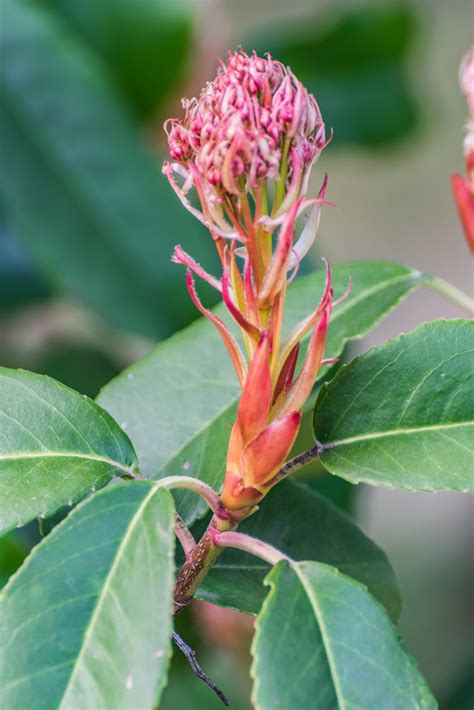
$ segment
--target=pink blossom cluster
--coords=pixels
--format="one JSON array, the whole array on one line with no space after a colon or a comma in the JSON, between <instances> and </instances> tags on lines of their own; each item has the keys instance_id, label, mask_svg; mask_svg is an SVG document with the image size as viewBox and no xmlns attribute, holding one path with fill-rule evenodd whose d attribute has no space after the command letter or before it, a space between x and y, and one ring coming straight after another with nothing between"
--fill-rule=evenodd
<instances>
[{"instance_id":1,"label":"pink blossom cluster","mask_svg":"<svg viewBox=\"0 0 474 710\"><path fill-rule=\"evenodd\" d=\"M234 196L258 189L265 181L282 179L293 201L305 190L309 171L325 144L325 129L317 102L289 69L268 55L265 59L241 50L229 54L227 62L221 64L215 79L205 85L199 97L183 100L184 119L169 119L165 125L172 164L165 163L164 170L181 199L193 185L197 190L203 210L205 224L209 227L215 226L219 236L227 236L228 227L219 214L219 205L226 195ZM185 179L182 188L175 182L175 173ZM188 210L191 205L183 200Z\"/></svg>"},{"instance_id":2,"label":"pink blossom cluster","mask_svg":"<svg viewBox=\"0 0 474 710\"><path fill-rule=\"evenodd\" d=\"M324 291L319 303L288 335L283 330L285 300L288 287L317 235L327 184L326 176L316 198L307 198L309 171L325 145L324 125L315 99L286 67L269 56L263 58L240 51L229 54L227 64L222 64L214 81L206 85L198 98L184 101L185 114L183 120L171 119L166 123L171 160L163 168L182 203L210 230L222 264L222 278L210 274L178 245L171 260L187 267L186 283L193 303L216 327L233 362L242 390L236 421L230 435L225 480L220 499L229 512L246 516L278 480L278 473L290 451L299 430L303 408L321 367L330 361L323 357L331 313L334 306L331 272L328 264ZM205 308L198 297L193 275L200 276L220 293L225 306L242 333L240 344L218 314ZM195 189L202 209L196 208L186 196L191 188ZM309 344L300 358L300 343L308 335ZM305 224L297 236L297 221L305 216Z\"/></svg>"}]
</instances>

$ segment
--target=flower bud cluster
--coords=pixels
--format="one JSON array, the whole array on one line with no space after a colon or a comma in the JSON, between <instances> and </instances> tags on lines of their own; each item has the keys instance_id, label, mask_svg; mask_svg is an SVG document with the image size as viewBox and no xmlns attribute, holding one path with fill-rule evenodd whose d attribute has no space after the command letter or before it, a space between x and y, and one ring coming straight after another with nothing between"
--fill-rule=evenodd
<instances>
[{"instance_id":1,"label":"flower bud cluster","mask_svg":"<svg viewBox=\"0 0 474 710\"><path fill-rule=\"evenodd\" d=\"M278 480L278 471L285 462L299 430L303 405L309 396L323 360L326 337L333 301L330 268L326 272L326 285L318 306L283 339L282 328L287 286L297 272L300 261L309 250L317 234L327 183L326 177L316 198L306 198L309 172L325 144L324 125L316 101L287 67L269 57L263 58L240 51L229 54L227 64L222 64L214 81L206 85L199 98L183 102L185 113L183 120L171 119L165 123L172 162L164 164L164 171L183 204L210 230L222 263L222 278L211 275L178 245L172 260L187 267L187 287L194 304L217 328L233 362L242 390L236 421L230 437L225 478L221 499L227 510L244 516ZM192 275L199 276L220 292L222 299L241 332L244 351L221 319L200 302ZM185 195L194 186L202 209L196 209ZM308 335L305 357L299 362L300 341ZM306 213L306 224L296 238L297 219Z\"/></svg>"},{"instance_id":2,"label":"flower bud cluster","mask_svg":"<svg viewBox=\"0 0 474 710\"><path fill-rule=\"evenodd\" d=\"M222 64L214 81L206 85L199 97L183 101L185 115L183 120L170 119L166 125L170 155L172 159L185 165L191 161L217 200L225 193L235 194L258 187L261 180L278 179L285 142L292 141L292 154L290 160L295 169L304 171L310 165L321 150L325 141L324 125L316 101L289 70L269 56L264 59L240 50L229 55L227 64Z\"/></svg>"}]
</instances>

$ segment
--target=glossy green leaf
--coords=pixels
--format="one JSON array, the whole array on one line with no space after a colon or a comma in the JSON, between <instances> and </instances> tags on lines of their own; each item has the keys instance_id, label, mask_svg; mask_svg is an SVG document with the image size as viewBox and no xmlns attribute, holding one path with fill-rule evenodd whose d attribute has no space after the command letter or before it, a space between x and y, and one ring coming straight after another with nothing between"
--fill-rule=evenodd
<instances>
[{"instance_id":1,"label":"glossy green leaf","mask_svg":"<svg viewBox=\"0 0 474 710\"><path fill-rule=\"evenodd\" d=\"M357 358L339 371L332 381L322 388L315 409L315 433L323 448L321 459L324 466L331 472L352 481L415 490L431 491L448 489L474 492L474 369L474 322L462 320L439 320L428 323Z\"/></svg>"},{"instance_id":2,"label":"glossy green leaf","mask_svg":"<svg viewBox=\"0 0 474 710\"><path fill-rule=\"evenodd\" d=\"M328 501L304 485L290 480L281 483L268 494L257 513L239 526L239 530L271 544L294 559L310 559L329 564L364 584L387 610L392 618L396 620L400 612L401 601L396 578L384 552L365 536L350 517L339 510ZM270 567L262 560L233 549L227 549L222 555L206 577L197 593L197 598L257 615L261 607L266 594L262 583Z\"/></svg>"},{"instance_id":3,"label":"glossy green leaf","mask_svg":"<svg viewBox=\"0 0 474 710\"><path fill-rule=\"evenodd\" d=\"M313 710L339 710L357 708L382 708L386 710L430 710L438 707L413 660L406 652L396 630L381 607L362 586L331 567L314 562L287 563L281 561L266 578L271 590L258 617L252 651L254 658L252 673L255 682L253 692L254 706L260 710L292 710L309 707Z\"/></svg>"},{"instance_id":4,"label":"glossy green leaf","mask_svg":"<svg viewBox=\"0 0 474 710\"><path fill-rule=\"evenodd\" d=\"M109 487L79 506L36 547L25 563L5 588L1 600L1 662L0 705L5 708L57 708L74 710L78 708L152 708L166 679L172 627L174 516L172 498L168 492L145 481Z\"/></svg>"},{"instance_id":5,"label":"glossy green leaf","mask_svg":"<svg viewBox=\"0 0 474 710\"><path fill-rule=\"evenodd\" d=\"M97 401L119 421L123 422L135 446L143 474L150 478L186 473L204 480L217 489L222 485L227 444L240 388L226 352L212 324L201 319L156 348L149 356L134 365L104 388ZM350 275L354 284L351 294L333 313L326 352L328 358L340 355L345 343L366 333L404 297L424 279L423 274L404 266L385 262L356 262L333 267L333 275L336 299L345 291ZM291 328L314 308L323 290L324 272L320 270L297 280L288 292L286 328ZM179 513L189 524L205 512L205 507L190 493L181 494L177 497Z\"/></svg>"},{"instance_id":6,"label":"glossy green leaf","mask_svg":"<svg viewBox=\"0 0 474 710\"><path fill-rule=\"evenodd\" d=\"M199 257L214 250L209 240L199 240L199 225L183 208L160 172L160 165L143 141L141 130L119 98L101 62L86 47L82 46L52 14L32 3L5 0L2 5L0 84L1 162L9 168L3 171L0 188L9 232L23 242L32 258L51 281L118 326L159 339L187 324L195 314L184 290L177 290L183 275L168 259L178 238L186 249L195 243ZM169 299L170 292L183 294Z\"/></svg>"},{"instance_id":7,"label":"glossy green leaf","mask_svg":"<svg viewBox=\"0 0 474 710\"><path fill-rule=\"evenodd\" d=\"M101 487L115 476L137 473L137 460L130 440L109 415L94 402L48 377L24 371L0 368L0 531L4 532L13 527L22 525L37 517L46 517L65 505L72 504L86 495L91 489Z\"/></svg>"},{"instance_id":8,"label":"glossy green leaf","mask_svg":"<svg viewBox=\"0 0 474 710\"><path fill-rule=\"evenodd\" d=\"M49 6L54 8L82 38L104 59L111 74L134 110L140 115L146 115L156 110L168 95L170 90L181 78L183 67L189 53L191 36L191 8L186 0L120 0L100 2L96 0L47 0Z\"/></svg>"}]
</instances>

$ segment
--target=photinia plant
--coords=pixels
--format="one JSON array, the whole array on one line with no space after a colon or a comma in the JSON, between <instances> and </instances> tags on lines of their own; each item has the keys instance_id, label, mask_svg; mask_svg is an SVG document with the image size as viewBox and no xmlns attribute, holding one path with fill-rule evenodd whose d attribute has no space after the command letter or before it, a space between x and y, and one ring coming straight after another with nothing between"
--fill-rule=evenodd
<instances>
[{"instance_id":1,"label":"photinia plant","mask_svg":"<svg viewBox=\"0 0 474 710\"><path fill-rule=\"evenodd\" d=\"M220 276L211 275L178 245L172 260L186 267L186 284L193 303L205 317L168 340L105 387L96 403L46 376L0 368L0 525L3 533L68 507L74 508L32 552L2 592L1 706L7 708L155 708L165 684L172 640L188 657L194 670L228 704L226 697L198 667L193 650L173 629L173 619L194 597L256 615L252 670L254 706L260 708L434 708L437 703L395 629L400 606L397 583L386 556L349 519L324 498L290 477L316 458L328 472L351 481L418 491L473 491L473 380L474 325L469 319L436 320L353 359L334 373L332 369L347 343L364 335L414 289L423 284L437 289L466 310L473 308L470 299L451 284L407 266L385 262L360 262L330 266L296 279L300 263L313 245L326 199L327 176L315 198L308 194L309 176L328 139L318 104L288 68L276 60L233 52L198 98L183 102L184 117L166 122L170 157L163 170L183 205L208 229L223 267ZM452 183L468 239L473 233L472 176ZM313 408L315 446L290 458L304 413ZM223 303L211 312L200 301L194 277L202 279L218 291ZM175 570L175 538L184 556ZM472 98L472 72L463 84Z\"/></svg>"}]
</instances>

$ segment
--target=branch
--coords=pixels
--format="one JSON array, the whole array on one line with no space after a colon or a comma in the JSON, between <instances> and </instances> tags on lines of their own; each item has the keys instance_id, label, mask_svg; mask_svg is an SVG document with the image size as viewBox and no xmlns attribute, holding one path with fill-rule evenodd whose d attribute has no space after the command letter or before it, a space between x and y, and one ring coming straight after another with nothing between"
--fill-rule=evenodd
<instances>
[{"instance_id":1,"label":"branch","mask_svg":"<svg viewBox=\"0 0 474 710\"><path fill-rule=\"evenodd\" d=\"M216 694L221 700L225 706L229 706L231 704L219 688L202 670L196 659L195 651L188 645L180 635L174 632L172 637L174 642L187 659L195 675L206 683Z\"/></svg>"}]
</instances>

